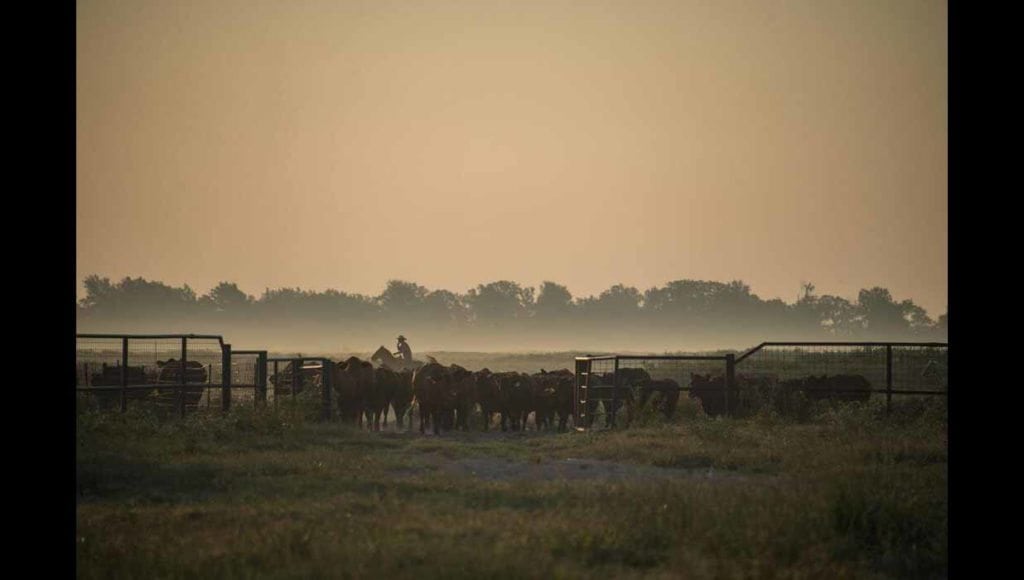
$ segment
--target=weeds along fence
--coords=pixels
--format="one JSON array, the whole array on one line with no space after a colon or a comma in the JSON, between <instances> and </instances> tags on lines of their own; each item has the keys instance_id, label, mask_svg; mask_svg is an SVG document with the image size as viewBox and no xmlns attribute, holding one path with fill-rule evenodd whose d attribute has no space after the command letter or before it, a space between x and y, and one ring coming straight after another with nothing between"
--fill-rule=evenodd
<instances>
[{"instance_id":1,"label":"weeds along fence","mask_svg":"<svg viewBox=\"0 0 1024 580\"><path fill-rule=\"evenodd\" d=\"M623 407L643 400L650 395L654 384L668 397L670 392L699 399L708 415L742 415L769 406L784 413L816 400L868 401L872 397L884 396L888 413L894 397L921 397L948 396L948 343L870 342L765 342L739 355L729 354L707 356L675 355L656 356L612 355L575 358L574 424L581 429L614 427Z\"/></svg>"},{"instance_id":2,"label":"weeds along fence","mask_svg":"<svg viewBox=\"0 0 1024 580\"><path fill-rule=\"evenodd\" d=\"M77 334L75 386L82 404L102 409L126 411L130 405L147 406L176 412L183 417L187 410L218 409L227 412L233 403L258 405L266 400L266 351L244 350L235 351L218 335L172 334L152 335L128 334Z\"/></svg>"}]
</instances>

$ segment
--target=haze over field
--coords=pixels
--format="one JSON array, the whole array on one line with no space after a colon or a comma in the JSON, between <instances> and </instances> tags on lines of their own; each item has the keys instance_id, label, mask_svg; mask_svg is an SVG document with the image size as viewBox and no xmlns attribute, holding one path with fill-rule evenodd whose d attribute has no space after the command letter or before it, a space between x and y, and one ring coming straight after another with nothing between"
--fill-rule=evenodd
<instances>
[{"instance_id":1,"label":"haze over field","mask_svg":"<svg viewBox=\"0 0 1024 580\"><path fill-rule=\"evenodd\" d=\"M93 273L114 281L139 276L205 294L225 281L258 298L267 289L296 288L379 296L394 279L461 294L496 280L516 281L525 288L556 280L577 298L596 297L617 283L643 291L679 280L743 281L763 300L798 301L802 282L815 282L817 296L842 296L855 305L861 289L887 288L896 302L911 299L935 320L947 311L947 6L932 1L518 2L446 2L217 0L205 2L89 0L77 4L77 266L80 282ZM439 330L428 321L337 319L313 333L307 323L156 315L161 329L234 332L256 342L272 334L355 351L392 343L397 332L435 333L414 346L441 348L581 348L666 349L738 347L787 334L791 327L734 316L730 328L652 327L648 318L621 334L572 326L552 335L525 329ZM80 329L124 329L139 318L80 318Z\"/></svg>"}]
</instances>

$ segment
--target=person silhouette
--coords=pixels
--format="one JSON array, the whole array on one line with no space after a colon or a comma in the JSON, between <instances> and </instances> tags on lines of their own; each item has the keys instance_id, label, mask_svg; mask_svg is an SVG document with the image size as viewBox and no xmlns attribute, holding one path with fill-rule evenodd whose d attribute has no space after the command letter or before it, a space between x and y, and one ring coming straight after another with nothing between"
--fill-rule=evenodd
<instances>
[{"instance_id":1,"label":"person silhouette","mask_svg":"<svg viewBox=\"0 0 1024 580\"><path fill-rule=\"evenodd\" d=\"M397 347L398 351L393 354L402 358L405 363L410 364L413 362L413 357L410 346L406 341L407 339L402 334L397 337L398 342Z\"/></svg>"}]
</instances>

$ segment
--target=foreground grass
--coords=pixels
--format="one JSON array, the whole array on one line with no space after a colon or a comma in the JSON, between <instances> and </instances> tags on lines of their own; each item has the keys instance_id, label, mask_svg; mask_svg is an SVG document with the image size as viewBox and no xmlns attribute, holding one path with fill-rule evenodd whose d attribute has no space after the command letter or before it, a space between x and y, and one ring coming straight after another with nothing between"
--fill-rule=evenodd
<instances>
[{"instance_id":1,"label":"foreground grass","mask_svg":"<svg viewBox=\"0 0 1024 580\"><path fill-rule=\"evenodd\" d=\"M607 573L622 577L945 577L947 561L947 450L944 414L930 409L909 418L881 419L869 409L851 407L819 415L814 422L798 424L767 417L744 420L687 419L681 423L600 433L455 434L436 437L397 433L365 433L341 426L290 421L286 413L257 413L240 409L227 418L193 416L183 421L159 421L147 416L83 414L79 416L77 558L80 577L446 577L585 577ZM461 462L498 462L524 470L569 459L587 459L671 472L673 477L582 478L574 479L485 478L448 468Z\"/></svg>"}]
</instances>

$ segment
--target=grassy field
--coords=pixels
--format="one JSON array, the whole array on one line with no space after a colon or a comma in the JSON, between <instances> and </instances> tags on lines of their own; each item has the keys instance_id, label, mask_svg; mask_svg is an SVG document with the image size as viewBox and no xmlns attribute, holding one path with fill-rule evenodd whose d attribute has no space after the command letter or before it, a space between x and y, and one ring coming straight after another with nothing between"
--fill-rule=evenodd
<instances>
[{"instance_id":1,"label":"grassy field","mask_svg":"<svg viewBox=\"0 0 1024 580\"><path fill-rule=\"evenodd\" d=\"M453 433L437 437L395 432L365 433L339 425L297 421L286 409L261 412L239 408L226 418L197 413L182 421L162 421L144 414L78 414L77 564L80 578L167 577L404 578L645 577L945 577L947 573L947 434L944 402L901 405L886 419L877 404L820 409L811 421L795 422L768 415L742 420L709 419L685 404L677 422L595 433Z\"/></svg>"}]
</instances>

